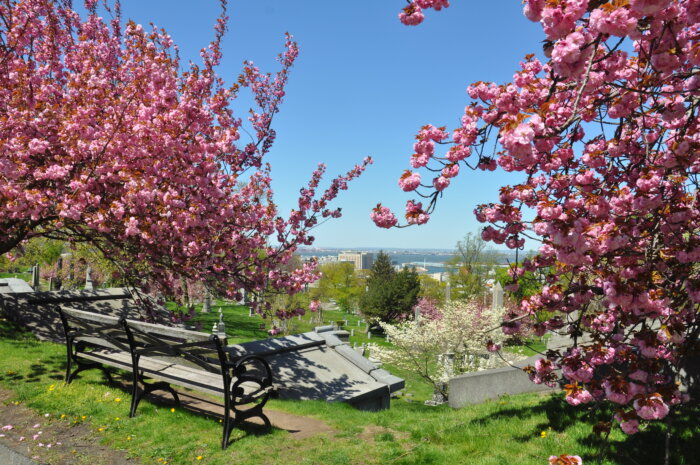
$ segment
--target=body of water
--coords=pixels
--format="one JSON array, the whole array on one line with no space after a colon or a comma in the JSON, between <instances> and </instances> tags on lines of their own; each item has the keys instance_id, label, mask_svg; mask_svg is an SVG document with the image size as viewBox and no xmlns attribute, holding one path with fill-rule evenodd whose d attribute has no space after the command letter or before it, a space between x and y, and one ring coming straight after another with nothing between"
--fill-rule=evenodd
<instances>
[{"instance_id":1,"label":"body of water","mask_svg":"<svg viewBox=\"0 0 700 465\"><path fill-rule=\"evenodd\" d=\"M387 252L393 264L400 266L416 267L418 269L425 269L425 271L419 270L419 271L432 274L447 271L445 262L451 258L452 254L442 253L420 253L398 252L397 253ZM338 257L339 251L318 251L316 252L303 252L299 254L303 258L309 258L313 256L319 257ZM373 254L376 260L378 252Z\"/></svg>"}]
</instances>

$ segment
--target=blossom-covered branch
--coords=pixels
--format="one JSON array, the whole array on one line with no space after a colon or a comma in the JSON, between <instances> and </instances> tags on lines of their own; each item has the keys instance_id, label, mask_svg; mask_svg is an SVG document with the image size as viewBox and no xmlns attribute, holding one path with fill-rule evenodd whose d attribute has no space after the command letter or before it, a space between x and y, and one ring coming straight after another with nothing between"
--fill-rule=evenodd
<instances>
[{"instance_id":1,"label":"blossom-covered branch","mask_svg":"<svg viewBox=\"0 0 700 465\"><path fill-rule=\"evenodd\" d=\"M226 1L214 28L214 40L201 51L202 65L191 64L184 71L170 35L154 27L148 30L130 20L122 29L118 1L112 10L115 17L109 24L96 14L96 1L86 1L87 17L83 19L67 3L47 0L12 0L0 4L0 170L0 254L12 251L24 241L39 235L94 244L109 258L118 262L126 277L136 284L177 292L179 279L201 280L219 293L234 296L241 287L255 292L272 287L283 292L296 292L314 278L313 264L294 271L279 271L299 245L313 242L309 232L319 218L340 216L328 204L372 161L368 160L331 182L331 187L317 198L313 196L324 169L319 167L299 198L299 208L286 219L279 216L271 188L270 168L264 160L276 137L271 123L282 102L289 73L299 51L288 34L278 73L264 74L248 62L235 83L229 86L215 73L222 56L221 40L227 26ZM243 123L231 106L243 86L251 89L257 106L248 112L254 135L250 143L239 142Z\"/></svg>"},{"instance_id":2,"label":"blossom-covered branch","mask_svg":"<svg viewBox=\"0 0 700 465\"><path fill-rule=\"evenodd\" d=\"M487 172L498 168L523 175L519 184L501 187L499 202L476 207L476 219L486 224L482 238L518 250L524 247L526 236L542 242L537 255L513 269L514 280L527 270L545 273L543 291L524 299L519 309L506 316L505 331L515 333L556 331L571 336L571 347L551 352L530 370L534 381L555 382L555 369L561 367L568 401L575 404L606 400L618 406L616 417L625 432L634 433L640 421L664 418L672 408L688 401L688 393L699 382L683 371L696 352L700 330L700 201L698 197L700 165L700 2L687 0L590 1L586 0L525 0L525 16L541 24L545 37L546 63L529 54L508 84L477 82L467 87L471 100L455 129L425 125L417 135L409 169L398 180L402 190L416 192L427 201L407 201L406 220L408 224L426 222L440 197L467 167ZM398 225L397 217L380 203L371 215L380 228ZM402 19L405 24L417 23L418 8L448 6L442 2L412 2ZM425 173L437 173L425 181Z\"/></svg>"}]
</instances>

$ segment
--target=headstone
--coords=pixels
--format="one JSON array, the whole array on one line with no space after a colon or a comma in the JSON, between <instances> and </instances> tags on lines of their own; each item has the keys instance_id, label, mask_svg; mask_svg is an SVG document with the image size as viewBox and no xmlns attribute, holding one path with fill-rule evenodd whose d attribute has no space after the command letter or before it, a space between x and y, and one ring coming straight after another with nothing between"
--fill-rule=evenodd
<instances>
[{"instance_id":1,"label":"headstone","mask_svg":"<svg viewBox=\"0 0 700 465\"><path fill-rule=\"evenodd\" d=\"M203 303L202 309L202 313L210 313L211 311L211 295L209 291L207 290Z\"/></svg>"},{"instance_id":2,"label":"headstone","mask_svg":"<svg viewBox=\"0 0 700 465\"><path fill-rule=\"evenodd\" d=\"M414 320L416 324L420 323L421 315L421 310L419 305L416 305L414 308Z\"/></svg>"},{"instance_id":3,"label":"headstone","mask_svg":"<svg viewBox=\"0 0 700 465\"><path fill-rule=\"evenodd\" d=\"M496 281L493 287L492 292L493 297L492 302L492 309L497 309L503 307L504 291L500 283Z\"/></svg>"},{"instance_id":4,"label":"headstone","mask_svg":"<svg viewBox=\"0 0 700 465\"><path fill-rule=\"evenodd\" d=\"M90 265L87 265L86 270L86 276L85 289L88 290L93 290L94 288L93 282L91 276L91 269Z\"/></svg>"},{"instance_id":5,"label":"headstone","mask_svg":"<svg viewBox=\"0 0 700 465\"><path fill-rule=\"evenodd\" d=\"M439 355L438 356L438 363L441 367L443 371L443 377L447 379L454 377L454 369L455 353L444 353Z\"/></svg>"},{"instance_id":6,"label":"headstone","mask_svg":"<svg viewBox=\"0 0 700 465\"><path fill-rule=\"evenodd\" d=\"M254 311L252 307L249 307L249 317L253 317L254 315Z\"/></svg>"},{"instance_id":7,"label":"headstone","mask_svg":"<svg viewBox=\"0 0 700 465\"><path fill-rule=\"evenodd\" d=\"M350 331L350 336L353 337L355 335L355 331L356 330L352 329Z\"/></svg>"},{"instance_id":8,"label":"headstone","mask_svg":"<svg viewBox=\"0 0 700 465\"><path fill-rule=\"evenodd\" d=\"M217 325L217 335L220 337L224 337L226 336L225 329L225 325L223 319L223 314L222 309L223 308L219 307L219 321Z\"/></svg>"},{"instance_id":9,"label":"headstone","mask_svg":"<svg viewBox=\"0 0 700 465\"><path fill-rule=\"evenodd\" d=\"M62 285L61 278L62 271L63 267L63 255L62 255L58 257L56 267L57 270L54 285L55 289L53 290L60 290Z\"/></svg>"},{"instance_id":10,"label":"headstone","mask_svg":"<svg viewBox=\"0 0 700 465\"><path fill-rule=\"evenodd\" d=\"M32 288L36 291L40 291L40 273L39 264L35 264L32 268Z\"/></svg>"},{"instance_id":11,"label":"headstone","mask_svg":"<svg viewBox=\"0 0 700 465\"><path fill-rule=\"evenodd\" d=\"M449 282L446 284L445 291L445 300L447 301L451 301L451 286Z\"/></svg>"},{"instance_id":12,"label":"headstone","mask_svg":"<svg viewBox=\"0 0 700 465\"><path fill-rule=\"evenodd\" d=\"M430 406L436 406L441 405L447 402L448 400L447 396L443 393L446 392L447 387L447 383L437 383L437 387L434 389L433 394L431 399L425 401L424 404Z\"/></svg>"}]
</instances>

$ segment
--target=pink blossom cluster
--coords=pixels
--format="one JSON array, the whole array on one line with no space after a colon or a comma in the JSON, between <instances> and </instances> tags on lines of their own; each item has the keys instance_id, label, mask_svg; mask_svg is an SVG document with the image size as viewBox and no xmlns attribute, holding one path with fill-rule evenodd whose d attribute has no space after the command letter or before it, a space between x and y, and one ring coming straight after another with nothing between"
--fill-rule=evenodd
<instances>
[{"instance_id":1,"label":"pink blossom cluster","mask_svg":"<svg viewBox=\"0 0 700 465\"><path fill-rule=\"evenodd\" d=\"M92 243L123 270L123 277L135 285L175 295L182 281L204 282L214 293L233 296L242 288L255 293L274 290L284 293L296 293L316 277L313 264L294 271L285 269L298 246L313 243L311 231L321 218L337 218L341 211L330 204L371 163L370 159L331 181L329 189L317 192L325 167L320 165L300 194L297 208L283 219L274 202L269 165L264 161L276 137L272 122L282 103L290 70L298 54L296 43L287 35L278 73L264 73L248 61L234 84L228 86L215 72L222 58L220 44L227 25L226 2L221 0L222 12L215 25L215 39L201 51L202 64L183 65L168 34L155 27L147 29L130 21L123 26L116 7L114 21L106 22L95 13L94 2L86 2L88 14L84 19L71 9L51 0L14 0L0 4L3 27L0 106L5 109L0 128L0 253L8 253L36 235ZM255 103L245 124L231 105L243 88L249 89ZM244 126L249 124L254 140L244 143L239 140Z\"/></svg>"},{"instance_id":2,"label":"pink blossom cluster","mask_svg":"<svg viewBox=\"0 0 700 465\"><path fill-rule=\"evenodd\" d=\"M291 310L278 310L274 315L281 320L290 319L296 316L302 316L306 313L304 309L299 307Z\"/></svg>"},{"instance_id":3,"label":"pink blossom cluster","mask_svg":"<svg viewBox=\"0 0 700 465\"><path fill-rule=\"evenodd\" d=\"M416 310L419 310L421 319L426 319L431 321L438 320L442 318L442 311L439 307L437 301L430 297L421 297L416 304L413 309L415 314Z\"/></svg>"},{"instance_id":4,"label":"pink blossom cluster","mask_svg":"<svg viewBox=\"0 0 700 465\"><path fill-rule=\"evenodd\" d=\"M438 11L449 6L449 0L412 0L399 14L399 18L402 23L406 25L419 25L424 19L423 10L431 8Z\"/></svg>"},{"instance_id":5,"label":"pink blossom cluster","mask_svg":"<svg viewBox=\"0 0 700 465\"><path fill-rule=\"evenodd\" d=\"M548 460L548 465L582 465L583 462L580 456L574 455L562 454L558 456L550 456Z\"/></svg>"},{"instance_id":6,"label":"pink blossom cluster","mask_svg":"<svg viewBox=\"0 0 700 465\"><path fill-rule=\"evenodd\" d=\"M570 337L571 347L551 352L527 370L534 382L555 384L562 377L568 403L576 405L608 401L621 410L617 420L625 433L635 432L641 422L661 419L688 400L677 384L700 335L700 268L691 265L700 261L700 110L697 102L700 95L700 28L700 4L696 1L666 0L636 0L613 2L524 0L524 15L542 26L546 63L529 54L521 63L510 84L475 82L467 88L470 99L459 124L451 133L428 124L418 132L410 159L411 179L439 172L432 184L407 184L430 205L426 212L411 199L407 204L407 224L426 222L438 200L467 168L489 172L497 167L521 176L519 183L501 188L498 202L477 206L476 219L485 224L481 237L516 250L524 248L526 236L540 242L538 253L514 266L513 283L525 271L542 275L542 291L524 299L517 310L507 314L503 327L506 333L543 335L548 330ZM386 220L391 211L382 206L382 216L373 217L387 228L398 223ZM401 20L416 22L423 6L414 2L415 11Z\"/></svg>"}]
</instances>

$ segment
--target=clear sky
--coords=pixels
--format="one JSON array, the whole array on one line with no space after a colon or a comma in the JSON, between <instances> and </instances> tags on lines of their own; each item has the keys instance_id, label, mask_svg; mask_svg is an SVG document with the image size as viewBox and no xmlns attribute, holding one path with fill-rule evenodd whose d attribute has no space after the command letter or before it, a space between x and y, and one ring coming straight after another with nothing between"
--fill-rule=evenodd
<instances>
[{"instance_id":1,"label":"clear sky","mask_svg":"<svg viewBox=\"0 0 700 465\"><path fill-rule=\"evenodd\" d=\"M218 72L229 84L235 79L245 59L253 60L264 72L278 70L274 59L283 47L285 31L294 34L301 52L291 75L284 105L273 124L278 136L269 159L272 164L276 200L283 213L294 207L298 192L319 162L327 163L329 175L345 172L369 154L376 162L335 201L343 210L343 217L320 225L315 231L317 247L451 248L467 233L480 229L472 212L476 205L496 200L499 186L516 182L520 178L502 173L471 172L466 170L452 183L427 226L385 230L375 227L369 217L371 209L380 201L402 215L405 201L415 196L400 191L396 181L409 164L414 135L424 123L455 128L469 99L465 91L468 84L478 80L508 83L524 54L541 52L542 29L522 16L522 3L517 0L494 0L481 2L454 0L452 6L443 12L428 11L426 21L418 27L402 26L396 15L405 3L401 0L358 0L351 2L331 0L231 0L229 6L231 21L223 46L224 60ZM170 32L184 59L199 62L199 50L213 38L212 28L219 11L218 0L122 0L123 15L143 24L154 23ZM245 100L234 107L245 117Z\"/></svg>"}]
</instances>

